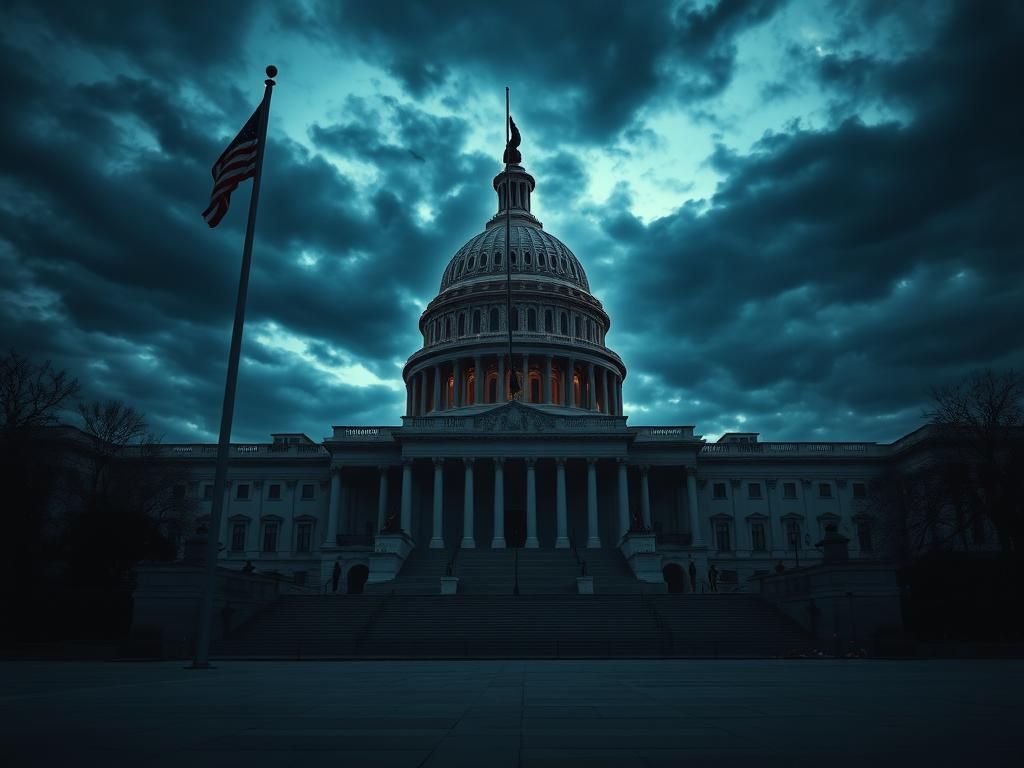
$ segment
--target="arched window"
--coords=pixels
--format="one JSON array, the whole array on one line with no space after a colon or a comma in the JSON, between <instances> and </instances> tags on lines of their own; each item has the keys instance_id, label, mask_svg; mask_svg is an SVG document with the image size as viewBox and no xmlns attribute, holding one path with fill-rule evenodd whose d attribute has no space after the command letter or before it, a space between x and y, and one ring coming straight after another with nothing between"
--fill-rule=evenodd
<instances>
[{"instance_id":1,"label":"arched window","mask_svg":"<svg viewBox=\"0 0 1024 768\"><path fill-rule=\"evenodd\" d=\"M578 316L575 319L575 337L580 338L582 337L582 333L581 320Z\"/></svg>"},{"instance_id":2,"label":"arched window","mask_svg":"<svg viewBox=\"0 0 1024 768\"><path fill-rule=\"evenodd\" d=\"M502 262L502 253L499 251L494 254L494 260L495 266L501 266Z\"/></svg>"},{"instance_id":3,"label":"arched window","mask_svg":"<svg viewBox=\"0 0 1024 768\"><path fill-rule=\"evenodd\" d=\"M538 256L538 266L542 268L546 267L545 266L545 257L543 253L539 253Z\"/></svg>"},{"instance_id":4,"label":"arched window","mask_svg":"<svg viewBox=\"0 0 1024 768\"><path fill-rule=\"evenodd\" d=\"M532 256L531 252L527 251L524 254L524 264L528 266L532 264Z\"/></svg>"},{"instance_id":5,"label":"arched window","mask_svg":"<svg viewBox=\"0 0 1024 768\"><path fill-rule=\"evenodd\" d=\"M440 340L440 320L435 320L433 332L433 341L436 342Z\"/></svg>"},{"instance_id":6,"label":"arched window","mask_svg":"<svg viewBox=\"0 0 1024 768\"><path fill-rule=\"evenodd\" d=\"M463 267L463 261L461 260L456 264L455 275L456 277L460 275L462 273Z\"/></svg>"},{"instance_id":7,"label":"arched window","mask_svg":"<svg viewBox=\"0 0 1024 768\"><path fill-rule=\"evenodd\" d=\"M545 313L544 329L546 333L553 333L553 314L551 310L547 309Z\"/></svg>"},{"instance_id":8,"label":"arched window","mask_svg":"<svg viewBox=\"0 0 1024 768\"><path fill-rule=\"evenodd\" d=\"M450 339L451 335L451 318L446 316L445 321L445 339Z\"/></svg>"},{"instance_id":9,"label":"arched window","mask_svg":"<svg viewBox=\"0 0 1024 768\"><path fill-rule=\"evenodd\" d=\"M486 253L482 253L480 257L480 267L482 268L486 268L487 264L487 255Z\"/></svg>"},{"instance_id":10,"label":"arched window","mask_svg":"<svg viewBox=\"0 0 1024 768\"><path fill-rule=\"evenodd\" d=\"M475 257L471 256L468 261L467 266L467 270L471 270L474 268L475 264Z\"/></svg>"},{"instance_id":11,"label":"arched window","mask_svg":"<svg viewBox=\"0 0 1024 768\"><path fill-rule=\"evenodd\" d=\"M511 314L511 327L514 331L519 329L519 312L517 308L513 308Z\"/></svg>"},{"instance_id":12,"label":"arched window","mask_svg":"<svg viewBox=\"0 0 1024 768\"><path fill-rule=\"evenodd\" d=\"M458 316L458 336L461 337L465 335L465 315L461 313Z\"/></svg>"},{"instance_id":13,"label":"arched window","mask_svg":"<svg viewBox=\"0 0 1024 768\"><path fill-rule=\"evenodd\" d=\"M488 330L491 332L495 332L499 330L499 313L497 308L493 308L490 310L489 317Z\"/></svg>"},{"instance_id":14,"label":"arched window","mask_svg":"<svg viewBox=\"0 0 1024 768\"><path fill-rule=\"evenodd\" d=\"M561 334L567 337L569 332L568 325L568 321L567 314L563 312L560 319L560 326Z\"/></svg>"},{"instance_id":15,"label":"arched window","mask_svg":"<svg viewBox=\"0 0 1024 768\"><path fill-rule=\"evenodd\" d=\"M473 318L473 334L481 334L481 313L479 309L474 311Z\"/></svg>"},{"instance_id":16,"label":"arched window","mask_svg":"<svg viewBox=\"0 0 1024 768\"><path fill-rule=\"evenodd\" d=\"M532 307L528 309L527 319L528 329L530 331L537 331L537 317L536 310Z\"/></svg>"},{"instance_id":17,"label":"arched window","mask_svg":"<svg viewBox=\"0 0 1024 768\"><path fill-rule=\"evenodd\" d=\"M512 265L516 265L517 263L517 256L516 251L512 250L514 251L510 251L510 261Z\"/></svg>"}]
</instances>

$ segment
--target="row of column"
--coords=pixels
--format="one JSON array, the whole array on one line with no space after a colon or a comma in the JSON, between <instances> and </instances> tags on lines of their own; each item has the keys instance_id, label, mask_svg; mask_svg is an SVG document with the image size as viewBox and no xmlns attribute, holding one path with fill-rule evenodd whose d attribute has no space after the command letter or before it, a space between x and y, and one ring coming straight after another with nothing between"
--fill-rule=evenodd
<instances>
[{"instance_id":1,"label":"row of column","mask_svg":"<svg viewBox=\"0 0 1024 768\"><path fill-rule=\"evenodd\" d=\"M587 548L601 548L598 524L597 487L597 458L586 458L587 472ZM569 548L565 468L566 458L556 456L556 548ZM474 458L463 458L464 474L463 529L462 548L475 548L474 523ZM493 458L494 474L494 534L490 548L501 549L507 547L504 535L504 465L506 458ZM431 548L444 548L443 532L443 472L445 459L436 457L433 461L433 511ZM526 548L538 548L535 458L526 458ZM617 466L617 528L619 541L630 528L629 514L628 464L626 459L615 459ZM336 539L342 511L341 467L335 467L332 472L326 542L332 544ZM400 526L407 534L411 533L412 487L412 459L404 459L402 466ZM693 546L703 546L700 524L695 470L687 468L686 473L690 526ZM384 528L388 499L388 466L380 466L379 471L377 530ZM649 466L640 464L641 490L641 510L644 527L651 528L651 513L649 489Z\"/></svg>"},{"instance_id":2,"label":"row of column","mask_svg":"<svg viewBox=\"0 0 1024 768\"><path fill-rule=\"evenodd\" d=\"M501 403L508 399L505 354L488 358L488 369L484 368L484 356L474 356L472 367L463 368L461 357L422 368L411 375L407 383L407 415L415 416L476 403L494 402ZM529 378L531 358L541 357L542 363L534 367L541 379L539 402L545 404L568 404L612 415L622 415L622 377L613 369L590 362L580 365L578 374L575 358L523 354L518 357L516 370L509 373L519 376L523 386L522 402L534 402ZM492 373L496 378L495 399L491 399L489 384ZM455 383L450 402L448 395L448 380L450 374ZM579 397L577 401L574 379L579 378ZM558 382L562 392L554 392L553 380ZM471 372L474 380L472 390L469 385Z\"/></svg>"}]
</instances>

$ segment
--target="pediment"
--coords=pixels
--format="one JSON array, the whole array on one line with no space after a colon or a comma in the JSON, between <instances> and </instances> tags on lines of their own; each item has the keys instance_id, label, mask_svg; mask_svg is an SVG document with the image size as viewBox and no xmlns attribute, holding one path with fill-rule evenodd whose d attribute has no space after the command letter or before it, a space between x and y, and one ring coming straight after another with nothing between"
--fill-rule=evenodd
<instances>
[{"instance_id":1,"label":"pediment","mask_svg":"<svg viewBox=\"0 0 1024 768\"><path fill-rule=\"evenodd\" d=\"M473 417L473 426L475 430L497 432L542 432L555 430L557 426L557 421L555 417L538 411L517 401L513 401Z\"/></svg>"}]
</instances>

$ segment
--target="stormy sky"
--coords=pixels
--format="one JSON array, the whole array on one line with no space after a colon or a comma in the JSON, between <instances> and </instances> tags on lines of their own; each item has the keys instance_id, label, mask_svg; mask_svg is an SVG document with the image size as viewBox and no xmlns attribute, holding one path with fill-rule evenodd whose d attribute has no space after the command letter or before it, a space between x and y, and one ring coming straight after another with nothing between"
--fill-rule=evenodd
<instances>
[{"instance_id":1,"label":"stormy sky","mask_svg":"<svg viewBox=\"0 0 1024 768\"><path fill-rule=\"evenodd\" d=\"M266 64L279 66L268 138L234 431L235 441L266 441L272 431L302 431L319 440L336 424L397 424L405 402L400 367L420 345L416 318L435 294L447 260L496 210L491 179L501 166L505 85L510 85L525 167L538 179L533 212L578 256L613 321L607 340L629 367L623 395L631 424L691 424L710 440L727 431L757 431L764 440L892 440L919 426L929 390L979 368L1024 368L1024 207L1023 4L1012 2L753 0L746 2L363 2L249 3L242 15L237 2L22 2L5 3L0 49L5 71L0 96L0 343L77 374L88 397L115 397L141 409L164 441L216 441L249 191L240 187L221 226L211 231L200 216L211 191L210 167L261 98Z\"/></svg>"}]
</instances>

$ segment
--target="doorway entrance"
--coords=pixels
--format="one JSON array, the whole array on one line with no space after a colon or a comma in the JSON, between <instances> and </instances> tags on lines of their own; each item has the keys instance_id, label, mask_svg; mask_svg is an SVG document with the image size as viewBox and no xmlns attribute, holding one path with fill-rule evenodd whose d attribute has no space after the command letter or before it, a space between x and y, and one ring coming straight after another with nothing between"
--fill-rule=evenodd
<instances>
[{"instance_id":1,"label":"doorway entrance","mask_svg":"<svg viewBox=\"0 0 1024 768\"><path fill-rule=\"evenodd\" d=\"M347 575L347 594L362 594L364 585L366 584L368 577L368 569L366 565L358 564L350 568Z\"/></svg>"},{"instance_id":2,"label":"doorway entrance","mask_svg":"<svg viewBox=\"0 0 1024 768\"><path fill-rule=\"evenodd\" d=\"M510 548L523 548L525 544L526 534L526 517L525 510L518 508L510 508L505 510L504 527L504 533L506 541L506 546Z\"/></svg>"},{"instance_id":3,"label":"doorway entrance","mask_svg":"<svg viewBox=\"0 0 1024 768\"><path fill-rule=\"evenodd\" d=\"M663 577L668 586L668 592L671 594L680 594L684 592L684 576L682 568L678 564L670 563L663 568Z\"/></svg>"}]
</instances>

